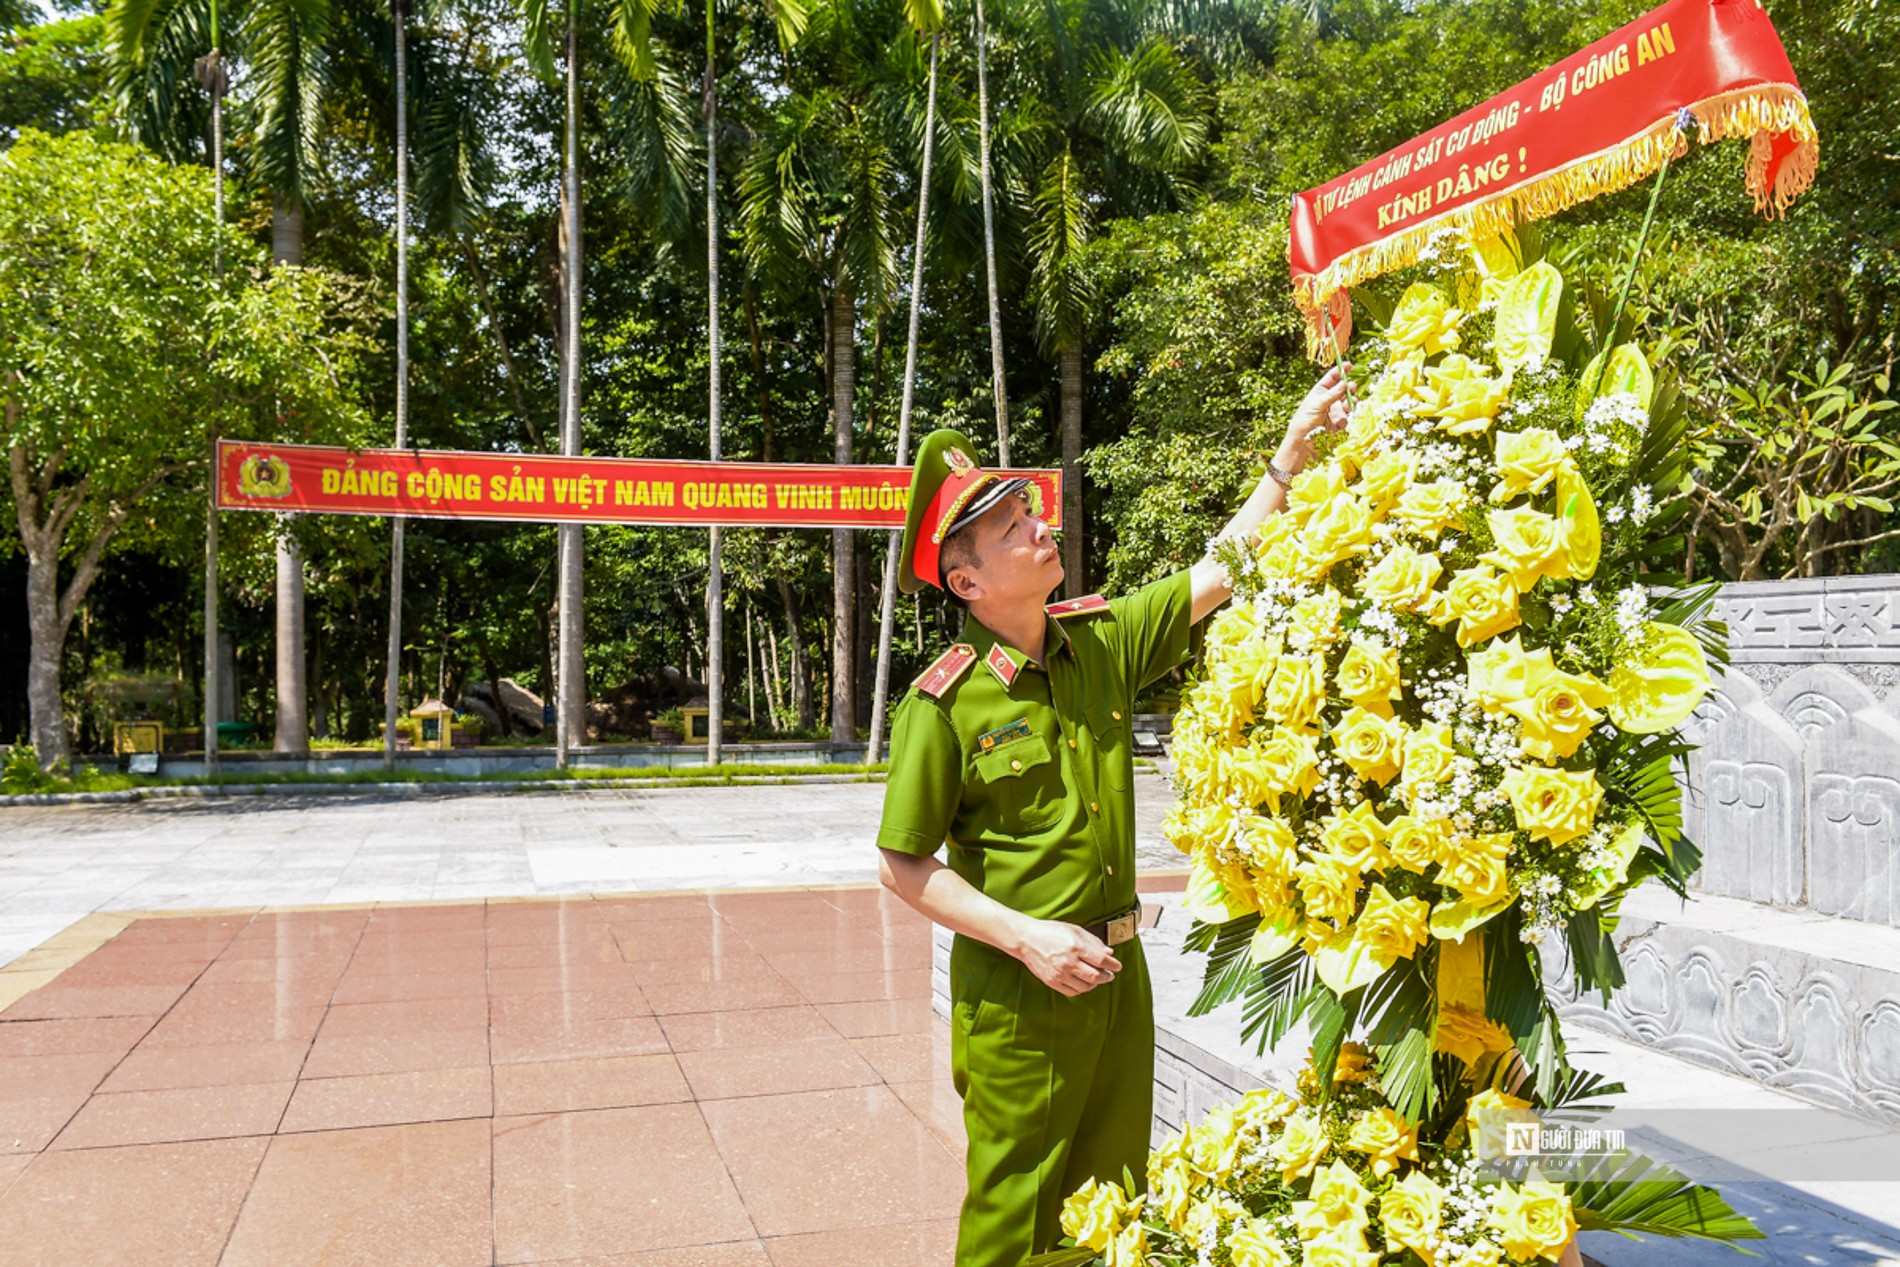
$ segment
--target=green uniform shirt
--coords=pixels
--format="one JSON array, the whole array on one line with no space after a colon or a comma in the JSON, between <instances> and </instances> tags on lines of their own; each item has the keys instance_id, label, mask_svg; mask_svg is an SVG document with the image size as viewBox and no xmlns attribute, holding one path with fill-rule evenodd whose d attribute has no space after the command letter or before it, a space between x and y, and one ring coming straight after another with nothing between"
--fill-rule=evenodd
<instances>
[{"instance_id":1,"label":"green uniform shirt","mask_svg":"<svg viewBox=\"0 0 1900 1267\"><path fill-rule=\"evenodd\" d=\"M1191 575L1184 570L1096 610L1049 620L1044 663L1031 661L972 618L966 623L965 642L976 651L974 660L939 697L913 688L900 704L893 725L891 764L877 845L923 857L948 844L948 865L974 887L1005 905L1033 917L1092 924L1117 915L1135 903L1135 872L1131 718L1135 693L1186 659L1191 649Z\"/></svg>"}]
</instances>

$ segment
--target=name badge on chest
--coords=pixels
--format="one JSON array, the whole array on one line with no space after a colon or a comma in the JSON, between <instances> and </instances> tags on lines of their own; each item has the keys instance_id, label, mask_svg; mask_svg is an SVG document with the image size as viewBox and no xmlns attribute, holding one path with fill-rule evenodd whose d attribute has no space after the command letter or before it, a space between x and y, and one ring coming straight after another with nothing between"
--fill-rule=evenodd
<instances>
[{"instance_id":1,"label":"name badge on chest","mask_svg":"<svg viewBox=\"0 0 1900 1267\"><path fill-rule=\"evenodd\" d=\"M1032 732L1027 719L1018 719L1005 726L992 730L980 735L977 740L980 752L987 753L1004 744L1030 736Z\"/></svg>"}]
</instances>

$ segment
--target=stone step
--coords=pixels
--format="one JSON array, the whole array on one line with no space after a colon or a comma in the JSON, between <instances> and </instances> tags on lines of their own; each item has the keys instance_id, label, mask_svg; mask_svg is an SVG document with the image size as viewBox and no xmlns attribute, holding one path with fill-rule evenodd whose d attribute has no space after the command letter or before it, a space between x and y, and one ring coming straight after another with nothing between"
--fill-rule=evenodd
<instances>
[{"instance_id":1,"label":"stone step","mask_svg":"<svg viewBox=\"0 0 1900 1267\"><path fill-rule=\"evenodd\" d=\"M1548 956L1547 980L1566 1019L1889 1126L1900 1126L1900 929L1696 893L1685 902L1658 885L1645 885L1625 899L1615 937L1628 983L1605 1006L1595 993L1579 999L1560 953Z\"/></svg>"}]
</instances>

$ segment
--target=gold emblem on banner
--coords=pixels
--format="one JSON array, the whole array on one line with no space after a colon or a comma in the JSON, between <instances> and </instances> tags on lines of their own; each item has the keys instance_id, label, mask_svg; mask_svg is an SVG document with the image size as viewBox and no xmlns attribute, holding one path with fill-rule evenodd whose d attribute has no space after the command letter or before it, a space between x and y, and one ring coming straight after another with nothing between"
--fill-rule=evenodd
<instances>
[{"instance_id":1,"label":"gold emblem on banner","mask_svg":"<svg viewBox=\"0 0 1900 1267\"><path fill-rule=\"evenodd\" d=\"M282 458L272 455L253 454L245 458L240 465L238 475L238 491L243 496L264 499L282 499L291 492L291 473L287 462Z\"/></svg>"}]
</instances>

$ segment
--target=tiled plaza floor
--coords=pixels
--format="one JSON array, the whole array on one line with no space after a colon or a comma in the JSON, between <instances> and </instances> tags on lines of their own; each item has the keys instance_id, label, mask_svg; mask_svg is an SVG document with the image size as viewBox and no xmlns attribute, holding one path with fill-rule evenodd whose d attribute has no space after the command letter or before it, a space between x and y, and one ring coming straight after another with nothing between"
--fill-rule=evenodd
<instances>
[{"instance_id":1,"label":"tiled plaza floor","mask_svg":"<svg viewBox=\"0 0 1900 1267\"><path fill-rule=\"evenodd\" d=\"M0 1249L7 1267L243 1267L564 1264L570 1267L798 1267L869 1262L948 1263L964 1187L958 1102L948 1080L947 1030L929 1012L930 925L876 886L204 914L135 919L93 949L81 928L43 949L33 988L0 1012Z\"/></svg>"}]
</instances>

